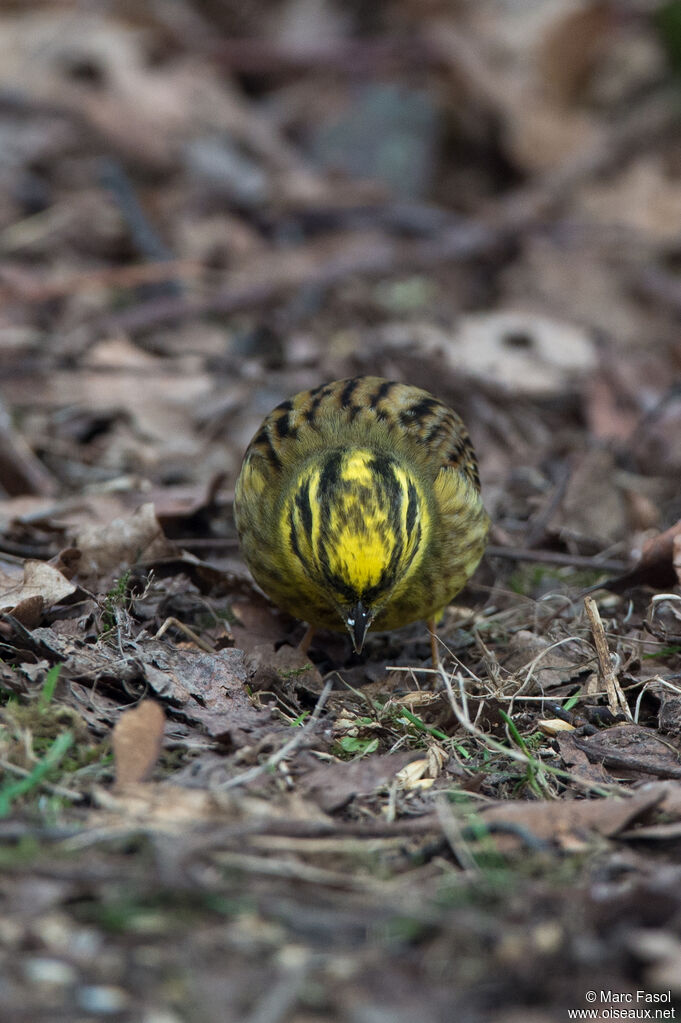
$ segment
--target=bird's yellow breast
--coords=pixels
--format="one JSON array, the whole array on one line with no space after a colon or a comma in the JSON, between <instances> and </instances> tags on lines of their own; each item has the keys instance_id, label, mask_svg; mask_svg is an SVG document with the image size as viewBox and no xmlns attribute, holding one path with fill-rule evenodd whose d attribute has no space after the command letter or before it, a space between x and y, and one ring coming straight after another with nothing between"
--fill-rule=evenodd
<instances>
[{"instance_id":1,"label":"bird's yellow breast","mask_svg":"<svg viewBox=\"0 0 681 1023\"><path fill-rule=\"evenodd\" d=\"M428 509L418 481L393 457L367 449L339 450L328 452L321 463L317 460L302 469L281 509L280 529L288 538L292 553L308 576L329 592L340 606L360 598L375 600L392 590L406 572L416 566L429 525Z\"/></svg>"}]
</instances>

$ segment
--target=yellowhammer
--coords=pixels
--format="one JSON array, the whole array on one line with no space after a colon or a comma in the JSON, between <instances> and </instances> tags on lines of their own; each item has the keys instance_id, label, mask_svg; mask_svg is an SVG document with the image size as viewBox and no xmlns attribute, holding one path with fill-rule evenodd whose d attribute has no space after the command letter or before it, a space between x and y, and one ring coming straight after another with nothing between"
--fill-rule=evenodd
<instances>
[{"instance_id":1,"label":"yellowhammer","mask_svg":"<svg viewBox=\"0 0 681 1023\"><path fill-rule=\"evenodd\" d=\"M264 421L247 449L235 491L235 518L244 557L257 583L280 607L314 627L350 631L355 651L361 651L368 628L392 629L422 618L431 622L465 584L481 560L490 522L482 504L476 458L463 422L457 414L423 389L367 375L339 380L300 393L278 405Z\"/></svg>"}]
</instances>

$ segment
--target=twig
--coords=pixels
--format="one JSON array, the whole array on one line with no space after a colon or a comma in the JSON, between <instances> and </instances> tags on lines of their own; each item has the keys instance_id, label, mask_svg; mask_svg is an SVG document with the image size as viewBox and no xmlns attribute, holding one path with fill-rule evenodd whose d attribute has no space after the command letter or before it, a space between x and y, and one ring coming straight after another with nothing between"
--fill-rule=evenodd
<instances>
[{"instance_id":1,"label":"twig","mask_svg":"<svg viewBox=\"0 0 681 1023\"><path fill-rule=\"evenodd\" d=\"M438 797L435 804L437 816L445 838L455 858L462 869L470 873L480 874L480 870L467 844L458 821L448 801L443 797Z\"/></svg>"},{"instance_id":2,"label":"twig","mask_svg":"<svg viewBox=\"0 0 681 1023\"><path fill-rule=\"evenodd\" d=\"M5 489L10 495L36 494L42 496L52 496L57 488L56 482L48 470L37 457L23 437L13 429L10 416L4 405L0 401L0 478Z\"/></svg>"},{"instance_id":3,"label":"twig","mask_svg":"<svg viewBox=\"0 0 681 1023\"><path fill-rule=\"evenodd\" d=\"M476 738L486 747L528 767L532 764L532 760L525 752L506 746L485 732L472 722L465 709L466 698L464 680L460 672L456 675L461 696L462 704L458 703L453 691L452 678L441 666L440 673L445 685L451 707L457 720L462 727ZM560 769L544 764L543 769L548 773L555 775L563 782L567 780L589 791L593 791L601 795L605 795L615 792L622 792L621 787L602 784L596 784L566 770Z\"/></svg>"},{"instance_id":4,"label":"twig","mask_svg":"<svg viewBox=\"0 0 681 1023\"><path fill-rule=\"evenodd\" d=\"M534 547L543 537L547 527L563 500L571 475L571 469L568 465L564 466L548 500L530 520L525 538L526 545L530 548Z\"/></svg>"},{"instance_id":5,"label":"twig","mask_svg":"<svg viewBox=\"0 0 681 1023\"><path fill-rule=\"evenodd\" d=\"M86 797L81 793L76 791L41 779L38 784L42 788L54 794L67 799L73 802L81 802ZM0 768L5 771L23 778L29 777L33 772L0 758ZM57 831L57 837L62 838L64 834L68 834L68 832Z\"/></svg>"},{"instance_id":6,"label":"twig","mask_svg":"<svg viewBox=\"0 0 681 1023\"><path fill-rule=\"evenodd\" d=\"M175 617L169 616L163 623L153 638L156 640L160 639L170 627L175 627L200 649L211 654L215 653L215 647L205 641L193 630L187 625Z\"/></svg>"},{"instance_id":7,"label":"twig","mask_svg":"<svg viewBox=\"0 0 681 1023\"><path fill-rule=\"evenodd\" d=\"M138 199L130 179L121 163L112 157L102 157L99 166L99 175L102 185L107 188L115 201L129 229L132 241L140 255L155 262L169 261L173 259L173 254L160 237L146 215Z\"/></svg>"},{"instance_id":8,"label":"twig","mask_svg":"<svg viewBox=\"0 0 681 1023\"><path fill-rule=\"evenodd\" d=\"M231 72L270 74L295 71L306 71L320 67L341 71L345 75L380 74L406 67L423 68L424 63L437 64L439 56L426 40L413 36L406 38L383 37L360 39L325 38L311 40L252 38L221 38L207 47L211 56L227 65Z\"/></svg>"},{"instance_id":9,"label":"twig","mask_svg":"<svg viewBox=\"0 0 681 1023\"><path fill-rule=\"evenodd\" d=\"M229 779L225 782L215 787L215 790L224 791L249 783L262 775L271 771L283 760L290 756L293 752L301 746L315 728L333 687L333 679L327 681L320 695L312 714L303 727L299 729L293 738L286 743L263 763Z\"/></svg>"},{"instance_id":10,"label":"twig","mask_svg":"<svg viewBox=\"0 0 681 1023\"><path fill-rule=\"evenodd\" d=\"M25 302L43 302L85 291L106 288L136 288L146 285L154 285L181 278L197 278L203 269L196 261L177 259L111 267L105 267L48 279L22 269L19 273L13 265L0 267L0 298L17 295Z\"/></svg>"},{"instance_id":11,"label":"twig","mask_svg":"<svg viewBox=\"0 0 681 1023\"><path fill-rule=\"evenodd\" d=\"M311 960L309 956L303 953L299 962L283 970L280 977L271 984L262 996L258 1000L253 1010L245 1019L244 1023L281 1023L290 1018L290 1012L294 1008L301 987L305 981L311 966Z\"/></svg>"},{"instance_id":12,"label":"twig","mask_svg":"<svg viewBox=\"0 0 681 1023\"><path fill-rule=\"evenodd\" d=\"M583 601L590 623L598 660L600 678L605 686L608 696L608 703L610 711L615 715L622 712L628 719L632 720L632 714L613 668L604 628L596 603L593 598L586 596Z\"/></svg>"},{"instance_id":13,"label":"twig","mask_svg":"<svg viewBox=\"0 0 681 1023\"><path fill-rule=\"evenodd\" d=\"M558 565L592 570L600 572L624 572L629 568L629 564L622 561L604 559L594 556L573 555L569 553L490 545L485 549L488 555L514 560Z\"/></svg>"},{"instance_id":14,"label":"twig","mask_svg":"<svg viewBox=\"0 0 681 1023\"><path fill-rule=\"evenodd\" d=\"M247 873L293 880L303 883L318 884L341 889L373 890L377 883L371 879L351 875L340 870L333 870L312 865L293 858L276 858L270 854L260 855L228 850L218 850L211 853L211 859L229 869L241 870ZM202 851L199 847L196 851L200 855Z\"/></svg>"}]
</instances>

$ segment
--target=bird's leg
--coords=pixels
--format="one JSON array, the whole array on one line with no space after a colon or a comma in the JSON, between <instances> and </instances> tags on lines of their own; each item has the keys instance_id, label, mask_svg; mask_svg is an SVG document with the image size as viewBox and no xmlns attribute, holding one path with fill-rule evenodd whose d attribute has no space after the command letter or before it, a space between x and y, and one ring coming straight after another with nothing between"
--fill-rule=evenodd
<instances>
[{"instance_id":1,"label":"bird's leg","mask_svg":"<svg viewBox=\"0 0 681 1023\"><path fill-rule=\"evenodd\" d=\"M305 655L307 655L315 632L315 628L309 624L298 646L301 652Z\"/></svg>"}]
</instances>

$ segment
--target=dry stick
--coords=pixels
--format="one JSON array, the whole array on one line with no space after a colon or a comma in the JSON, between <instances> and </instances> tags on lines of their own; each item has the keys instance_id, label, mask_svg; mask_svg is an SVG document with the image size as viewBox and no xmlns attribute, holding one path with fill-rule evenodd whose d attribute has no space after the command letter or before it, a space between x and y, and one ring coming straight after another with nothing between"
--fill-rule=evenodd
<instances>
[{"instance_id":1,"label":"dry stick","mask_svg":"<svg viewBox=\"0 0 681 1023\"><path fill-rule=\"evenodd\" d=\"M67 799L73 802L82 802L85 798L84 794L77 791L58 784L51 783L41 779L37 784L40 787L51 793ZM0 758L0 769L16 775L20 777L27 777L33 772ZM5 837L4 832L2 837Z\"/></svg>"},{"instance_id":2,"label":"dry stick","mask_svg":"<svg viewBox=\"0 0 681 1023\"><path fill-rule=\"evenodd\" d=\"M298 730L295 736L264 762L238 775L215 787L215 790L224 791L249 783L253 780L270 771L299 748L315 728L333 687L333 680L327 680L311 716L302 728Z\"/></svg>"},{"instance_id":3,"label":"dry stick","mask_svg":"<svg viewBox=\"0 0 681 1023\"><path fill-rule=\"evenodd\" d=\"M541 563L594 570L599 572L620 573L627 571L631 565L627 562L600 558L596 556L575 555L568 553L520 548L490 545L486 549L486 554L511 560Z\"/></svg>"},{"instance_id":4,"label":"dry stick","mask_svg":"<svg viewBox=\"0 0 681 1023\"><path fill-rule=\"evenodd\" d=\"M133 184L122 163L113 156L101 157L99 163L99 181L109 192L115 202L127 228L134 246L141 256L154 262L173 261L174 255L162 239L145 212L137 195Z\"/></svg>"},{"instance_id":5,"label":"dry stick","mask_svg":"<svg viewBox=\"0 0 681 1023\"><path fill-rule=\"evenodd\" d=\"M633 719L631 712L612 665L612 661L602 621L596 603L593 598L586 596L584 600L585 609L590 622L599 668L599 675L608 695L609 708L614 716L621 712L629 719Z\"/></svg>"},{"instance_id":6,"label":"dry stick","mask_svg":"<svg viewBox=\"0 0 681 1023\"><path fill-rule=\"evenodd\" d=\"M479 874L480 870L462 832L462 830L449 802L443 797L438 797L436 801L436 811L443 834L455 858L462 869L472 874Z\"/></svg>"},{"instance_id":7,"label":"dry stick","mask_svg":"<svg viewBox=\"0 0 681 1023\"><path fill-rule=\"evenodd\" d=\"M56 491L58 483L35 454L22 436L14 430L10 416L4 405L0 401L0 478L6 491L11 495L22 494L36 494L42 496L52 496Z\"/></svg>"},{"instance_id":8,"label":"dry stick","mask_svg":"<svg viewBox=\"0 0 681 1023\"><path fill-rule=\"evenodd\" d=\"M163 623L153 638L156 640L160 639L170 627L175 627L200 649L205 652L213 654L216 652L214 646L203 640L195 631L175 617L169 616Z\"/></svg>"},{"instance_id":9,"label":"dry stick","mask_svg":"<svg viewBox=\"0 0 681 1023\"><path fill-rule=\"evenodd\" d=\"M204 268L197 261L177 259L167 261L103 268L46 279L40 274L23 272L19 275L4 268L0 271L0 299L17 296L27 303L42 302L84 291L106 288L134 288L144 285L160 284L178 278L187 279L199 277Z\"/></svg>"},{"instance_id":10,"label":"dry stick","mask_svg":"<svg viewBox=\"0 0 681 1023\"><path fill-rule=\"evenodd\" d=\"M564 467L549 499L534 517L530 519L524 542L528 548L532 548L542 539L551 520L563 501L571 475L571 469L569 465Z\"/></svg>"},{"instance_id":11,"label":"dry stick","mask_svg":"<svg viewBox=\"0 0 681 1023\"><path fill-rule=\"evenodd\" d=\"M266 990L243 1023L285 1023L298 1000L300 991L310 971L312 964L312 956L304 953L300 961L290 966L282 968L280 975Z\"/></svg>"}]
</instances>

